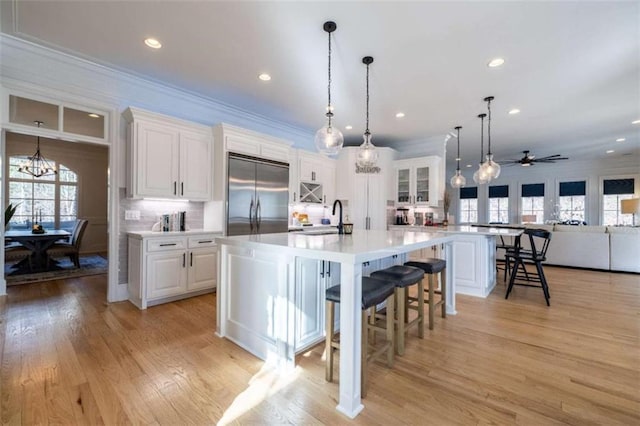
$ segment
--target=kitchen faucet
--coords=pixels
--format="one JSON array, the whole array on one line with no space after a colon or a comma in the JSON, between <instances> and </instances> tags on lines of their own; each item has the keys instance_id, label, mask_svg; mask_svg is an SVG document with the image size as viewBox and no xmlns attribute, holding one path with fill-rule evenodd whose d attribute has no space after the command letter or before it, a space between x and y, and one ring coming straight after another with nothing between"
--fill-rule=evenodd
<instances>
[{"instance_id":1,"label":"kitchen faucet","mask_svg":"<svg viewBox=\"0 0 640 426\"><path fill-rule=\"evenodd\" d=\"M335 215L336 213L336 205L339 205L339 222L337 227L338 231L338 234L344 234L343 217L343 207L341 201L338 199L336 199L333 204L332 214Z\"/></svg>"}]
</instances>

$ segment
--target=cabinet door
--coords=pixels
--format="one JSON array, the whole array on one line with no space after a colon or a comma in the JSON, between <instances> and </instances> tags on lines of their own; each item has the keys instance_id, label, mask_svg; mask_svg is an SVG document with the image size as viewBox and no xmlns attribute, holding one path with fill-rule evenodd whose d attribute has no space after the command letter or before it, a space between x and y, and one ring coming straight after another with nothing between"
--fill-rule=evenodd
<instances>
[{"instance_id":1,"label":"cabinet door","mask_svg":"<svg viewBox=\"0 0 640 426\"><path fill-rule=\"evenodd\" d=\"M331 204L334 202L336 195L336 168L335 161L327 159L326 162L328 163L321 170L321 180L323 187L323 204Z\"/></svg>"},{"instance_id":2,"label":"cabinet door","mask_svg":"<svg viewBox=\"0 0 640 426\"><path fill-rule=\"evenodd\" d=\"M413 178L415 183L414 186L415 190L414 195L414 203L419 204L428 204L430 199L430 167L426 165L423 165L413 168Z\"/></svg>"},{"instance_id":3,"label":"cabinet door","mask_svg":"<svg viewBox=\"0 0 640 426\"><path fill-rule=\"evenodd\" d=\"M411 168L407 167L404 167L396 169L396 203L403 204L410 203L412 194L411 187Z\"/></svg>"},{"instance_id":4,"label":"cabinet door","mask_svg":"<svg viewBox=\"0 0 640 426\"><path fill-rule=\"evenodd\" d=\"M299 178L300 182L319 182L319 170L320 168L317 159L306 155L300 155L298 163L298 168Z\"/></svg>"},{"instance_id":5,"label":"cabinet door","mask_svg":"<svg viewBox=\"0 0 640 426\"><path fill-rule=\"evenodd\" d=\"M368 210L367 187L367 182L368 176L365 174L356 174L353 179L353 184L357 189L353 194L353 198L349 202L349 208L350 220L354 225L354 229L359 230L366 229L366 225Z\"/></svg>"},{"instance_id":6,"label":"cabinet door","mask_svg":"<svg viewBox=\"0 0 640 426\"><path fill-rule=\"evenodd\" d=\"M180 178L179 197L194 201L209 201L212 197L212 149L211 138L209 134L198 133L182 131L180 134Z\"/></svg>"},{"instance_id":7,"label":"cabinet door","mask_svg":"<svg viewBox=\"0 0 640 426\"><path fill-rule=\"evenodd\" d=\"M368 213L371 230L387 230L387 203L385 187L385 182L386 176L381 174L377 174L375 175L368 175Z\"/></svg>"},{"instance_id":8,"label":"cabinet door","mask_svg":"<svg viewBox=\"0 0 640 426\"><path fill-rule=\"evenodd\" d=\"M326 262L309 259L296 259L296 283L295 288L296 314L295 347L296 352L315 342L323 337L324 333L324 315L325 297L324 293L325 287Z\"/></svg>"},{"instance_id":9,"label":"cabinet door","mask_svg":"<svg viewBox=\"0 0 640 426\"><path fill-rule=\"evenodd\" d=\"M186 289L186 251L175 251L153 254L147 256L146 276L147 290L147 299L153 299L182 294Z\"/></svg>"},{"instance_id":10,"label":"cabinet door","mask_svg":"<svg viewBox=\"0 0 640 426\"><path fill-rule=\"evenodd\" d=\"M179 177L179 132L171 127L141 121L137 123L135 140L136 148L136 162L133 166L133 173L136 173L136 196L147 196L169 198L175 198L177 194L177 188Z\"/></svg>"},{"instance_id":11,"label":"cabinet door","mask_svg":"<svg viewBox=\"0 0 640 426\"><path fill-rule=\"evenodd\" d=\"M210 288L214 288L216 285L217 273L217 252L216 248L205 248L201 249L194 249L189 252L189 258L187 288L188 291Z\"/></svg>"}]
</instances>

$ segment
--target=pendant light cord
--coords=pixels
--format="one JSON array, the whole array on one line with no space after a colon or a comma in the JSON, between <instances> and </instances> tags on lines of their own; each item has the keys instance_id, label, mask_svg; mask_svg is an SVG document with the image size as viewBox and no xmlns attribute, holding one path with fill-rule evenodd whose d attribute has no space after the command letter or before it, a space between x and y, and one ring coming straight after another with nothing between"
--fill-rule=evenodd
<instances>
[{"instance_id":1,"label":"pendant light cord","mask_svg":"<svg viewBox=\"0 0 640 426\"><path fill-rule=\"evenodd\" d=\"M484 114L482 114L480 115L481 121L481 159L480 163L482 164L484 159L484 142L483 138L484 132Z\"/></svg>"},{"instance_id":2,"label":"pendant light cord","mask_svg":"<svg viewBox=\"0 0 640 426\"><path fill-rule=\"evenodd\" d=\"M488 107L487 105L488 111L488 150L487 155L491 155L491 136L490 132L491 124L491 111L490 106L491 102L491 98L489 98L487 102L488 102Z\"/></svg>"},{"instance_id":3,"label":"pendant light cord","mask_svg":"<svg viewBox=\"0 0 640 426\"><path fill-rule=\"evenodd\" d=\"M370 135L369 124L369 64L367 64L366 79L366 126L365 135ZM367 143L369 142L367 138Z\"/></svg>"},{"instance_id":4,"label":"pendant light cord","mask_svg":"<svg viewBox=\"0 0 640 426\"><path fill-rule=\"evenodd\" d=\"M331 119L333 115L331 108L331 55L332 51L331 46L331 32L328 32L328 106L326 115L328 119L328 127L331 128Z\"/></svg>"},{"instance_id":5,"label":"pendant light cord","mask_svg":"<svg viewBox=\"0 0 640 426\"><path fill-rule=\"evenodd\" d=\"M456 159L457 163L457 167L456 171L460 171L460 131L461 127L459 126L455 129L457 129L457 155Z\"/></svg>"}]
</instances>

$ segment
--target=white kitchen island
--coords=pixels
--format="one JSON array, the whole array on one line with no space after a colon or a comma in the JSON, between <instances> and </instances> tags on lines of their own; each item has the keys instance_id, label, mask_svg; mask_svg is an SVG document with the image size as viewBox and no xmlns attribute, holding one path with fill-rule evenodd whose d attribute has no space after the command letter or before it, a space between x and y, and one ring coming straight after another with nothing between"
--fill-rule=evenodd
<instances>
[{"instance_id":1,"label":"white kitchen island","mask_svg":"<svg viewBox=\"0 0 640 426\"><path fill-rule=\"evenodd\" d=\"M324 287L314 293L317 302L313 308L304 307L299 296L301 275L300 270L301 261L317 260L324 266L339 263L341 288L340 319L341 345L340 351L339 400L337 410L354 419L362 409L360 383L361 359L361 281L363 274L363 263L368 269L370 262L387 261L378 264L383 268L392 263L403 263L407 253L435 245L443 245L447 264L446 275L447 293L446 308L448 314L455 314L455 279L452 273L455 269L454 243L458 234L454 232L432 232L372 231L356 230L352 235L306 235L302 233L289 233L224 237L215 238L219 248L219 270L217 322L217 333L222 337L228 338L260 358L286 369L293 368L295 361L297 332L304 320L315 315L314 309L323 309L324 303ZM489 262L490 258L476 260Z\"/></svg>"}]
</instances>

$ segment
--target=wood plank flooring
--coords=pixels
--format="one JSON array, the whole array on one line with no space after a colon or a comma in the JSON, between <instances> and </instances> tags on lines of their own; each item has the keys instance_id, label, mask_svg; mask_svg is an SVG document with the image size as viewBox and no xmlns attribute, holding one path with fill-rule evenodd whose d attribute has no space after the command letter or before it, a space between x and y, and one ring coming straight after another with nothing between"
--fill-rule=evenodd
<instances>
[{"instance_id":1,"label":"wood plank flooring","mask_svg":"<svg viewBox=\"0 0 640 426\"><path fill-rule=\"evenodd\" d=\"M425 330L425 340L409 337L405 357L397 357L393 370L379 363L371 367L369 391L362 414L352 421L336 412L338 385L324 381L323 348L321 344L299 357L297 370L288 377L279 377L263 368L263 363L234 344L215 337L215 295L205 295L140 311L128 302L106 304L106 276L96 276L10 287L7 297L0 298L0 417L3 424L166 424L360 424L375 425L408 424L433 425L464 424L589 425L640 424L640 275L599 272L546 267L551 295L551 307L546 307L541 289L516 287L508 300L504 300L505 286L500 283L488 299L457 296L458 315L437 319L434 331Z\"/></svg>"}]
</instances>

